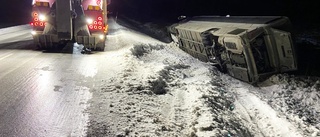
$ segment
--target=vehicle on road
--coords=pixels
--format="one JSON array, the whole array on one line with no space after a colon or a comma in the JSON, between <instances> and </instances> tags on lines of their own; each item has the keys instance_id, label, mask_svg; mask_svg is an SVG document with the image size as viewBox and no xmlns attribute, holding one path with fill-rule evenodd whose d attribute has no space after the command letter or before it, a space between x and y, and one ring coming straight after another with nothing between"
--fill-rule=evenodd
<instances>
[{"instance_id":1,"label":"vehicle on road","mask_svg":"<svg viewBox=\"0 0 320 137\"><path fill-rule=\"evenodd\" d=\"M297 64L295 50L290 31L290 22L287 17L277 16L256 17L236 16L235 17L231 16L222 17L218 16L211 16L209 17L194 17L189 19L185 19L178 23L170 26L169 31L174 42L184 51L204 62L211 62L221 70L236 78L250 83L254 83L258 81L266 78L272 74L297 70Z\"/></svg>"},{"instance_id":2,"label":"vehicle on road","mask_svg":"<svg viewBox=\"0 0 320 137\"><path fill-rule=\"evenodd\" d=\"M110 2L106 0L33 0L32 15L32 22L30 23L33 27L32 36L33 34L34 44L36 45L41 49L48 49L55 48L59 45L64 45L69 42L76 42L79 44L83 44L84 48L93 50L102 51L104 50L105 46L106 35L108 30L107 15L107 6Z\"/></svg>"}]
</instances>

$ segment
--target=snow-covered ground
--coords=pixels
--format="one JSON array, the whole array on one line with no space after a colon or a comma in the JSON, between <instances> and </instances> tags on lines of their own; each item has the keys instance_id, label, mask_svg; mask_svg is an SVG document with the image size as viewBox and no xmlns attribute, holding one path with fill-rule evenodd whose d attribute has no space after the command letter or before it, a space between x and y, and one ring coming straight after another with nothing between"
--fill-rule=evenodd
<instances>
[{"instance_id":1,"label":"snow-covered ground","mask_svg":"<svg viewBox=\"0 0 320 137\"><path fill-rule=\"evenodd\" d=\"M204 136L236 136L240 137L261 136L271 137L275 136L284 137L320 136L319 119L320 115L319 104L319 78L301 78L284 75L276 75L256 87L240 81L219 72L212 66L191 57L172 44L163 43L144 35L121 26L115 23L111 23L107 43L107 51L101 54L109 55L105 62L112 61L111 66L117 68L105 78L103 85L98 85L92 90L93 96L89 102L91 107L87 111L90 115L90 120L86 136L159 136L163 137L180 136Z\"/></svg>"},{"instance_id":2,"label":"snow-covered ground","mask_svg":"<svg viewBox=\"0 0 320 137\"><path fill-rule=\"evenodd\" d=\"M73 56L87 58L76 67L83 68L78 70L84 77L80 83L93 93L86 100L82 100L79 106L86 106L85 114L79 112L76 119L86 118L79 120L83 122L89 119L86 136L151 136L170 137L175 136L206 137L210 136L239 137L315 137L320 136L320 79L316 77L306 77L283 74L274 75L265 81L255 86L242 82L219 72L211 65L193 58L171 43L163 43L145 35L111 22L107 43L106 51L88 55L78 54ZM23 36L19 41L27 40L27 45L31 45L31 35L24 35L30 32L30 27L26 25L0 30L0 42L13 43L18 42L16 37ZM22 48L23 44L9 44L16 48ZM1 44L1 50L9 48L7 44ZM76 43L74 48L81 48ZM4 55L0 60L10 56ZM72 135L83 135L81 127L81 133Z\"/></svg>"},{"instance_id":3,"label":"snow-covered ground","mask_svg":"<svg viewBox=\"0 0 320 137\"><path fill-rule=\"evenodd\" d=\"M16 42L26 40L30 40L32 37L32 35L28 35L26 34L31 34L31 28L29 24L25 25L23 25L11 27L0 29L0 44L7 43Z\"/></svg>"}]
</instances>

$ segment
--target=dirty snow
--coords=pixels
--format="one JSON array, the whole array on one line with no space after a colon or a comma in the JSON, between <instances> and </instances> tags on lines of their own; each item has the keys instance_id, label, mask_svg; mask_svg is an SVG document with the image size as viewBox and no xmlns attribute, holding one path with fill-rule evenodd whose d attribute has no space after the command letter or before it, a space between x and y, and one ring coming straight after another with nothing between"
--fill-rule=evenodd
<instances>
[{"instance_id":1,"label":"dirty snow","mask_svg":"<svg viewBox=\"0 0 320 137\"><path fill-rule=\"evenodd\" d=\"M241 137L260 136L298 137L307 136L320 136L319 129L319 80L310 80L312 84L305 85L297 80L290 80L289 76L283 80L282 75L276 75L257 87L248 84L234 79L229 76L222 74L209 64L201 62L188 55L172 44L163 43L144 35L121 26L115 23L111 23L107 44L107 51L101 54L112 57L107 59L117 62L112 67L117 67L109 76L104 79L105 83L91 90L94 94L90 102L91 106L87 111L90 115L90 119L87 136L159 136L163 137L176 136L204 136L237 136ZM295 90L290 87L290 83L295 83Z\"/></svg>"}]
</instances>

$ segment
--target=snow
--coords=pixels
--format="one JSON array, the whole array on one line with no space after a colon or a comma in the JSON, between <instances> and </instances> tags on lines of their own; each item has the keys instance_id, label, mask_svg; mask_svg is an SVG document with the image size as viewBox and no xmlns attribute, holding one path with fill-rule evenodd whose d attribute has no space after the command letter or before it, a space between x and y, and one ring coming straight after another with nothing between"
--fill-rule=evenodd
<instances>
[{"instance_id":1,"label":"snow","mask_svg":"<svg viewBox=\"0 0 320 137\"><path fill-rule=\"evenodd\" d=\"M236 106L235 112L237 112L240 114L244 114L248 113L249 116L256 116L254 117L249 117L243 118L250 123L250 127L252 123L252 126L256 125L257 127L256 128L260 130L261 134L261 135L258 136L265 135L263 136L268 135L274 134L277 136L285 137L290 137L301 136L300 134L293 130L294 129L293 125L284 119L278 116L277 112L270 107L266 102L262 101L257 97L253 95L244 88L239 87L241 88L234 88L235 92L238 94L237 99L235 103L235 108Z\"/></svg>"},{"instance_id":2,"label":"snow","mask_svg":"<svg viewBox=\"0 0 320 137\"><path fill-rule=\"evenodd\" d=\"M84 90L90 90L90 101L79 104L82 108L86 108L86 115L80 116L84 118L83 122L89 120L86 136L159 136L163 137L180 136L202 137L215 136L227 136L248 137L252 136L289 137L313 137L320 136L320 79L316 77L302 77L283 74L274 75L265 81L255 86L242 82L220 72L210 64L202 62L192 57L181 50L172 43L164 43L145 35L114 23L110 23L110 30L107 39L106 51L89 55L71 55L75 56L86 56L87 60L79 64L79 72L87 81L80 84L86 85L90 84L95 86ZM26 25L0 30L0 41L15 42L14 38L20 35L13 32L20 31L25 34L30 31ZM75 129L75 131L83 133L84 129ZM54 91L60 91L61 87L56 86ZM31 40L31 35L22 39ZM99 66L100 69L87 66ZM71 133L76 136L81 134ZM75 44L76 48L80 46ZM12 35L5 34L12 33Z\"/></svg>"},{"instance_id":3,"label":"snow","mask_svg":"<svg viewBox=\"0 0 320 137\"><path fill-rule=\"evenodd\" d=\"M32 40L31 29L30 25L21 25L19 26L10 27L6 28L0 29L0 44L6 43L15 42L26 40ZM25 35L29 33L31 35Z\"/></svg>"},{"instance_id":4,"label":"snow","mask_svg":"<svg viewBox=\"0 0 320 137\"><path fill-rule=\"evenodd\" d=\"M316 77L299 77L282 74L278 74L273 76L263 83L261 83L262 88L261 93L265 97L268 104L278 111L282 113L291 121L297 124L299 128L301 128L305 133L309 133L305 136L320 136L320 105L319 107L320 101L320 79Z\"/></svg>"},{"instance_id":5,"label":"snow","mask_svg":"<svg viewBox=\"0 0 320 137\"><path fill-rule=\"evenodd\" d=\"M290 119L286 112L278 110L284 106L278 103L270 104L270 100L273 100L272 95L282 94L281 90L273 87L283 85L279 81L272 84L273 94L267 93L269 90L267 84L263 84L259 87L255 87L246 83L236 80L229 76L222 74L209 64L205 63L193 58L182 51L172 43L163 43L137 32L127 29L116 24L116 28L108 37L107 45L116 45L108 49L105 53L117 51L117 55L112 58L121 63L114 72L114 76L106 81L101 87L93 92L93 96L91 103L93 107L87 111L91 113L88 134L88 136L97 136L101 135L110 136L200 136L206 137L209 136L238 136L242 137L255 136L280 136L289 137L312 136L319 136L318 127L307 124L302 122L298 123ZM318 107L318 102L313 99L309 99L305 98L304 105ZM293 94L297 98L301 98L302 95L307 97L307 94ZM310 97L317 93L310 93ZM314 92L318 91L318 89L313 89ZM312 115L306 115L307 118Z\"/></svg>"}]
</instances>

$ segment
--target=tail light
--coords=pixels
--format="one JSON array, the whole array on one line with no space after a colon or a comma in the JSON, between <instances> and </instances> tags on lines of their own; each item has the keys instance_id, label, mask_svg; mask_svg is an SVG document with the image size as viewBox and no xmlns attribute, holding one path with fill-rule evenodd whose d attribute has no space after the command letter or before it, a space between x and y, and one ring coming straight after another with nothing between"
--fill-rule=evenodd
<instances>
[{"instance_id":1,"label":"tail light","mask_svg":"<svg viewBox=\"0 0 320 137\"><path fill-rule=\"evenodd\" d=\"M33 12L31 13L32 19L32 24L30 23L34 28L34 29L39 30L43 30L46 24L47 19L46 14L48 14L50 10L50 6L51 0L33 0L32 6L33 4L32 10Z\"/></svg>"},{"instance_id":2,"label":"tail light","mask_svg":"<svg viewBox=\"0 0 320 137\"><path fill-rule=\"evenodd\" d=\"M38 13L37 12L33 12L32 14L33 20L34 21L30 23L31 26L43 28L46 24L45 20L46 22L46 16Z\"/></svg>"},{"instance_id":3,"label":"tail light","mask_svg":"<svg viewBox=\"0 0 320 137\"><path fill-rule=\"evenodd\" d=\"M91 4L87 6L89 7L85 10L85 14L88 18L86 20L88 27L91 32L96 31L104 31L103 27L104 29L105 25L104 27L105 23L104 22L103 11L101 5L93 3L89 3ZM96 0L99 1L101 2L101 0Z\"/></svg>"},{"instance_id":4,"label":"tail light","mask_svg":"<svg viewBox=\"0 0 320 137\"><path fill-rule=\"evenodd\" d=\"M38 16L38 13L37 12L33 12L33 16L36 17Z\"/></svg>"},{"instance_id":5,"label":"tail light","mask_svg":"<svg viewBox=\"0 0 320 137\"><path fill-rule=\"evenodd\" d=\"M93 25L89 25L89 29L93 29L94 28Z\"/></svg>"},{"instance_id":6,"label":"tail light","mask_svg":"<svg viewBox=\"0 0 320 137\"><path fill-rule=\"evenodd\" d=\"M90 30L104 30L105 26L104 28L104 24L102 20L104 19L100 16L99 16L94 20L91 18L87 18L87 23Z\"/></svg>"}]
</instances>

